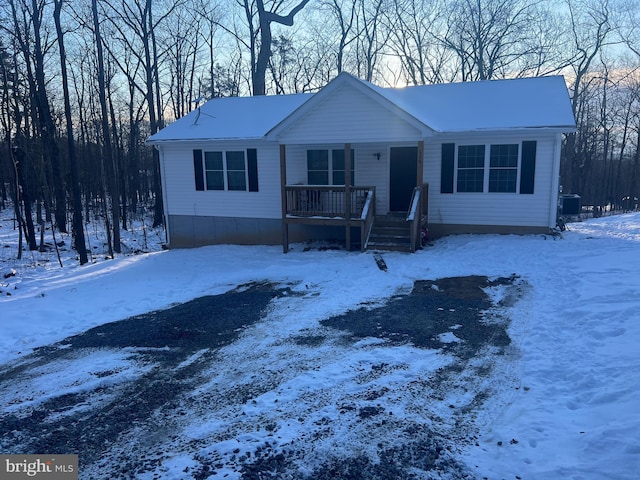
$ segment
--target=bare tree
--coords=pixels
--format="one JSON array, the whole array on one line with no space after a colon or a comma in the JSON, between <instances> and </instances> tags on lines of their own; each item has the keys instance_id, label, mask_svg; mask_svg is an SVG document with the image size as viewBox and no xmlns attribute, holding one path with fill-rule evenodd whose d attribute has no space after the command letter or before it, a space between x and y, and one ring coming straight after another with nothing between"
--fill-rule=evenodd
<instances>
[{"instance_id":1,"label":"bare tree","mask_svg":"<svg viewBox=\"0 0 640 480\"><path fill-rule=\"evenodd\" d=\"M442 2L424 2L420 0L392 0L390 7L385 16L386 20L386 27L389 37L388 46L393 57L399 63L401 68L399 72L395 69L391 69L397 76L392 80L393 84L404 83L416 85L449 81L455 78L457 71L452 68L453 62L453 52L446 47L441 35L445 30L443 10L447 6Z\"/></svg>"},{"instance_id":2,"label":"bare tree","mask_svg":"<svg viewBox=\"0 0 640 480\"><path fill-rule=\"evenodd\" d=\"M23 180L19 163L18 149L14 147L12 137L15 122L13 116L18 114L18 107L11 104L17 95L18 84L16 66L8 52L0 40L0 83L2 87L0 104L2 108L0 112L0 123L4 132L3 139L6 146L6 156L9 160L13 179L10 189L12 193L14 212L17 221L18 237L18 249L17 258L22 259L23 229L27 232L27 225L21 211L21 206L24 200L21 194ZM29 198L27 197L25 206L29 215L30 225L30 233L26 233L30 249L35 251L36 247L35 234L31 218ZM4 149L0 149L0 160L2 155Z\"/></svg>"},{"instance_id":3,"label":"bare tree","mask_svg":"<svg viewBox=\"0 0 640 480\"><path fill-rule=\"evenodd\" d=\"M97 0L92 0L92 9L93 27L97 59L97 68L98 90L101 114L101 123L104 150L101 173L102 177L103 207L106 207L108 201L106 193L106 181L107 169L105 164L113 164L114 160L111 138L111 133L109 127L109 120L106 97L106 86L102 38L98 13ZM120 254L120 233L119 226L120 222L119 213L119 197L117 189L117 183L114 178L118 171L113 171L114 175L110 175L111 185L111 211L113 222L109 222L108 215L105 215L107 238L110 257L113 257L114 251ZM113 228L113 243L111 240L111 228Z\"/></svg>"},{"instance_id":4,"label":"bare tree","mask_svg":"<svg viewBox=\"0 0 640 480\"><path fill-rule=\"evenodd\" d=\"M295 15L310 1L308 0L303 0L298 3L290 10L288 14L283 15L277 12L278 7L281 3L274 3L271 10L266 9L263 0L255 0L257 11L259 26L260 42L258 51L255 62L252 66L253 70L252 75L252 89L253 95L266 95L266 75L270 58L272 53L272 23L289 26L293 25ZM252 23L251 9L247 9L247 19L249 23ZM248 7L248 0L245 0L245 6Z\"/></svg>"},{"instance_id":5,"label":"bare tree","mask_svg":"<svg viewBox=\"0 0 640 480\"><path fill-rule=\"evenodd\" d=\"M164 126L164 111L161 84L160 65L163 56L158 51L158 45L156 33L160 25L167 21L176 10L185 4L181 1L173 2L167 6L161 3L159 7L154 7L152 0L138 0L132 1L122 0L118 3L109 4L111 24L117 34L117 38L124 48L137 57L141 68L140 77L127 77L144 96L149 120L150 133L154 134ZM154 208L154 226L162 225L163 221L163 204L158 153L154 148L153 153L154 160L153 164L154 190L155 201ZM132 73L129 69L123 66L117 54L112 53L112 58L119 66L122 71ZM155 10L164 7L160 12ZM160 14L156 19L155 12Z\"/></svg>"},{"instance_id":6,"label":"bare tree","mask_svg":"<svg viewBox=\"0 0 640 480\"><path fill-rule=\"evenodd\" d=\"M328 28L326 16L322 10L328 11L330 16L334 18L337 25L337 38L336 65L337 73L342 72L344 68L345 56L347 52L347 48L357 39L358 32L356 30L356 20L358 5L358 0L324 0L320 6L320 12L322 24L324 29Z\"/></svg>"},{"instance_id":7,"label":"bare tree","mask_svg":"<svg viewBox=\"0 0 640 480\"><path fill-rule=\"evenodd\" d=\"M386 45L386 40L382 31L382 27L383 13L385 0L376 0L372 2L365 0L359 0L357 22L358 27L357 48L356 52L357 60L357 72L358 76L370 82L375 80L373 75L377 73L378 63L380 56Z\"/></svg>"},{"instance_id":8,"label":"bare tree","mask_svg":"<svg viewBox=\"0 0 640 480\"><path fill-rule=\"evenodd\" d=\"M594 65L600 58L602 50L608 46L620 41L613 36L617 27L612 23L609 0L565 0L568 11L568 22L572 56L569 62L569 66L572 70L571 93L572 106L575 117L580 120L589 116L580 110L588 105L587 100L592 79L590 75ZM578 134L571 134L567 136L566 154L563 169L563 176L570 192L580 192L583 188L587 178L585 168L590 158L584 145L579 145L580 142L587 142L589 137L584 138L584 133L579 129Z\"/></svg>"},{"instance_id":9,"label":"bare tree","mask_svg":"<svg viewBox=\"0 0 640 480\"><path fill-rule=\"evenodd\" d=\"M640 192L637 187L640 183L640 155L638 142L640 141L640 81L637 70L627 78L623 87L619 89L617 101L618 108L617 113L618 123L621 127L621 137L619 143L618 160L615 175L614 191L617 192L622 202L623 208L629 210L634 208L636 198L640 196ZM633 148L632 144L634 134L636 138L635 154L626 153Z\"/></svg>"},{"instance_id":10,"label":"bare tree","mask_svg":"<svg viewBox=\"0 0 640 480\"><path fill-rule=\"evenodd\" d=\"M548 10L542 10L543 0L531 2L524 0L457 0L450 5L450 12L447 18L448 29L443 37L444 44L456 55L462 81L484 80L512 75L519 72L527 72L530 68L531 57L538 63L545 46L539 43L542 35L536 35L536 31L546 20L545 15L549 15Z\"/></svg>"},{"instance_id":11,"label":"bare tree","mask_svg":"<svg viewBox=\"0 0 640 480\"><path fill-rule=\"evenodd\" d=\"M171 22L167 23L166 30L162 43L167 52L170 82L168 90L169 97L171 101L173 113L176 118L182 117L193 108L193 100L199 96L193 91L198 85L196 78L196 67L198 66L200 43L202 36L196 33L200 31L203 19L199 13L189 9L184 9L176 13Z\"/></svg>"},{"instance_id":12,"label":"bare tree","mask_svg":"<svg viewBox=\"0 0 640 480\"><path fill-rule=\"evenodd\" d=\"M48 98L47 87L48 83L45 74L46 52L50 46L47 42L43 43L44 32L43 21L47 4L42 0L12 0L8 4L13 24L13 30L9 32L13 37L22 55L31 97L30 107L33 124L37 126L37 135L40 146L39 152L32 152L43 159L40 182L42 196L48 196L51 188L55 197L55 214L56 226L61 232L66 232L66 201L62 170L58 146L56 139L56 129ZM31 155L32 151L24 153Z\"/></svg>"}]
</instances>

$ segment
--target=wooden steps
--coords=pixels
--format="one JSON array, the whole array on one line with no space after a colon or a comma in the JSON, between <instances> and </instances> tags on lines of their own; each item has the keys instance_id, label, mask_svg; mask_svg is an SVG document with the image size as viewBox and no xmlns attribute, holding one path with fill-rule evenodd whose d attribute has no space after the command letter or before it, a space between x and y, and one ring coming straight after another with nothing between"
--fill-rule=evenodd
<instances>
[{"instance_id":1,"label":"wooden steps","mask_svg":"<svg viewBox=\"0 0 640 480\"><path fill-rule=\"evenodd\" d=\"M399 215L378 215L375 217L367 248L371 250L396 251L411 252L411 245L410 226L406 219L406 213Z\"/></svg>"}]
</instances>

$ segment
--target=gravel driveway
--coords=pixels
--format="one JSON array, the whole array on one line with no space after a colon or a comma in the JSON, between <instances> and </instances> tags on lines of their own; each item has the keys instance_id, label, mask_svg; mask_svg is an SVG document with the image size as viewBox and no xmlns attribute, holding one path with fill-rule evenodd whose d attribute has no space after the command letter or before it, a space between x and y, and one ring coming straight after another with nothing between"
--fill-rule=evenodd
<instances>
[{"instance_id":1,"label":"gravel driveway","mask_svg":"<svg viewBox=\"0 0 640 480\"><path fill-rule=\"evenodd\" d=\"M17 362L0 366L0 450L4 453L79 453L81 479L157 478L334 479L474 478L473 469L457 460L457 451L474 442L480 425L476 418L486 400L491 402L498 385L511 381L504 376L513 355L508 334L508 306L520 296L524 285L517 277L494 279L476 276L416 282L412 292L396 295L383 304L356 305L348 313L312 323L304 322L304 307L314 301L313 291L301 296L285 287L268 284L245 285L223 295L204 297L167 309L100 326L39 350ZM499 291L500 304L496 305L486 291Z\"/></svg>"}]
</instances>

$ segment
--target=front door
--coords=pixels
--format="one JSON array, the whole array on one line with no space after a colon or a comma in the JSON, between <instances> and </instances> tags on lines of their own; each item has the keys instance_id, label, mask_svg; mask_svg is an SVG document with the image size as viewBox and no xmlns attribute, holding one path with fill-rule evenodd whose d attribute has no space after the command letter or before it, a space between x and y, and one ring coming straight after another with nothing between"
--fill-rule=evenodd
<instances>
[{"instance_id":1,"label":"front door","mask_svg":"<svg viewBox=\"0 0 640 480\"><path fill-rule=\"evenodd\" d=\"M417 147L392 147L390 153L390 212L408 212L414 188L417 186L417 159L418 151Z\"/></svg>"}]
</instances>

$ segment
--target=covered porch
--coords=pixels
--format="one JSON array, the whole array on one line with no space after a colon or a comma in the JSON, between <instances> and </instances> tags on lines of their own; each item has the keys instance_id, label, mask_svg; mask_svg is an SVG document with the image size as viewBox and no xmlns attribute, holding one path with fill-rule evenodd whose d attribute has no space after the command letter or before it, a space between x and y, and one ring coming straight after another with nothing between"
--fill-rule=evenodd
<instances>
[{"instance_id":1,"label":"covered porch","mask_svg":"<svg viewBox=\"0 0 640 480\"><path fill-rule=\"evenodd\" d=\"M353 185L352 171L354 172L352 144L348 143L344 144L344 185L315 185L300 183L292 184L288 183L287 168L287 145L280 144L280 164L282 219L282 238L283 252L287 253L289 249L289 229L290 225L329 226L343 227L346 248L352 251L354 244L359 244L361 252L371 248L393 247L394 238L403 238L400 248L385 248L413 252L421 246L421 229L426 223L428 195L428 186L422 183L423 169L424 141L419 141L415 147L403 147L405 158L409 154L409 173L403 171L405 187L404 197L401 202L377 198L379 190L375 185ZM377 232L381 227L376 227L377 223L383 224L392 207L394 229L404 232L386 235ZM384 169L383 176L390 182L394 182L393 148L390 148L389 163L382 162L377 165L377 169ZM381 212L376 204L390 205ZM300 163L303 159L296 157L292 161ZM385 236L387 240L380 241L380 236ZM387 197L390 189L384 189ZM376 154L380 161L380 152Z\"/></svg>"}]
</instances>

